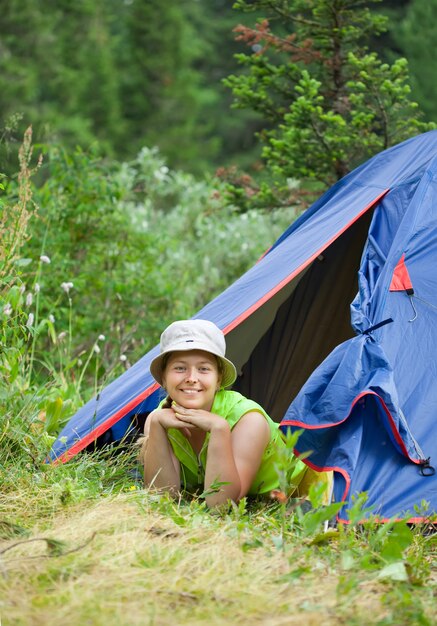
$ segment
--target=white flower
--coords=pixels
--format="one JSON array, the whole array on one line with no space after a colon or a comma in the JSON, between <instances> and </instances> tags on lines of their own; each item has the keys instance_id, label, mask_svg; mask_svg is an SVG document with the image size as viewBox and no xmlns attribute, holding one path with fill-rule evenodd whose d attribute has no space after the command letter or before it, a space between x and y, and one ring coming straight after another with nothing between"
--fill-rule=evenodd
<instances>
[{"instance_id":1,"label":"white flower","mask_svg":"<svg viewBox=\"0 0 437 626\"><path fill-rule=\"evenodd\" d=\"M67 334L68 333L64 331L62 332L58 335L58 341L62 341L66 336Z\"/></svg>"},{"instance_id":2,"label":"white flower","mask_svg":"<svg viewBox=\"0 0 437 626\"><path fill-rule=\"evenodd\" d=\"M98 336L98 340L103 341L105 341L106 338L105 335L101 334Z\"/></svg>"},{"instance_id":3,"label":"white flower","mask_svg":"<svg viewBox=\"0 0 437 626\"><path fill-rule=\"evenodd\" d=\"M121 354L119 358L121 360L119 361L125 362L127 360L127 356L125 354Z\"/></svg>"},{"instance_id":4,"label":"white flower","mask_svg":"<svg viewBox=\"0 0 437 626\"><path fill-rule=\"evenodd\" d=\"M40 257L40 261L43 263L50 264L51 262L50 258L49 257L45 255L41 255Z\"/></svg>"},{"instance_id":5,"label":"white flower","mask_svg":"<svg viewBox=\"0 0 437 626\"><path fill-rule=\"evenodd\" d=\"M30 313L27 320L26 325L27 328L29 328L33 326L34 320L34 314Z\"/></svg>"},{"instance_id":6,"label":"white flower","mask_svg":"<svg viewBox=\"0 0 437 626\"><path fill-rule=\"evenodd\" d=\"M82 359L79 358L77 361L78 366L82 366L83 362Z\"/></svg>"},{"instance_id":7,"label":"white flower","mask_svg":"<svg viewBox=\"0 0 437 626\"><path fill-rule=\"evenodd\" d=\"M39 283L35 283L34 289L36 294L38 294L40 291L40 287Z\"/></svg>"},{"instance_id":8,"label":"white flower","mask_svg":"<svg viewBox=\"0 0 437 626\"><path fill-rule=\"evenodd\" d=\"M157 170L156 171L155 169L154 176L158 181L164 181L166 178L169 171L168 167L164 166L162 166Z\"/></svg>"},{"instance_id":9,"label":"white flower","mask_svg":"<svg viewBox=\"0 0 437 626\"><path fill-rule=\"evenodd\" d=\"M74 287L74 286L73 282L63 282L61 285L61 289L63 289L65 293L69 294L70 289Z\"/></svg>"},{"instance_id":10,"label":"white flower","mask_svg":"<svg viewBox=\"0 0 437 626\"><path fill-rule=\"evenodd\" d=\"M10 303L7 303L3 308L3 313L8 316L12 313L12 307Z\"/></svg>"},{"instance_id":11,"label":"white flower","mask_svg":"<svg viewBox=\"0 0 437 626\"><path fill-rule=\"evenodd\" d=\"M33 296L31 292L29 292L26 297L26 306L31 306L33 302Z\"/></svg>"},{"instance_id":12,"label":"white flower","mask_svg":"<svg viewBox=\"0 0 437 626\"><path fill-rule=\"evenodd\" d=\"M100 348L96 343L93 348L94 352L97 354L99 354L101 352Z\"/></svg>"},{"instance_id":13,"label":"white flower","mask_svg":"<svg viewBox=\"0 0 437 626\"><path fill-rule=\"evenodd\" d=\"M24 293L26 289L26 285L24 284L22 284L19 289L20 293L22 294Z\"/></svg>"},{"instance_id":14,"label":"white flower","mask_svg":"<svg viewBox=\"0 0 437 626\"><path fill-rule=\"evenodd\" d=\"M55 323L55 317L51 314L50 313L48 320L49 318L49 320L51 323Z\"/></svg>"}]
</instances>

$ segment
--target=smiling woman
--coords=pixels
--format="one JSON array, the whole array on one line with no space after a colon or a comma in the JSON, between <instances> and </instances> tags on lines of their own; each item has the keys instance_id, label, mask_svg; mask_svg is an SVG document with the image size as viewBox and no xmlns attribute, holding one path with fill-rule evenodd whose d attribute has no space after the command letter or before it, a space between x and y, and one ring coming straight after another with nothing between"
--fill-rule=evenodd
<instances>
[{"instance_id":1,"label":"smiling woman","mask_svg":"<svg viewBox=\"0 0 437 626\"><path fill-rule=\"evenodd\" d=\"M182 488L189 490L201 489L206 493L207 506L217 506L230 500L237 501L247 495L267 494L278 487L278 477L275 467L277 450L285 446L278 428L260 405L237 392L226 390L236 379L236 367L225 356L225 339L221 330L214 324L206 320L184 320L172 323L161 335L160 355L153 360L150 367L152 375L167 392L167 397L147 419L142 452L145 485L158 487L175 494ZM300 460L296 468L296 484L305 473L307 468Z\"/></svg>"},{"instance_id":2,"label":"smiling woman","mask_svg":"<svg viewBox=\"0 0 437 626\"><path fill-rule=\"evenodd\" d=\"M161 335L160 355L151 362L151 373L167 392L167 397L149 417L146 423L145 436L142 452L145 484L150 485L176 493L182 488L189 490L202 489L205 493L208 506L215 506L230 500L236 501L248 494L268 493L277 486L278 481L274 465L276 448L284 445L277 425L270 419L261 406L236 392L226 390L236 379L235 365L225 357L225 340L222 332L214 323L204 320L185 320L172 323Z\"/></svg>"}]
</instances>

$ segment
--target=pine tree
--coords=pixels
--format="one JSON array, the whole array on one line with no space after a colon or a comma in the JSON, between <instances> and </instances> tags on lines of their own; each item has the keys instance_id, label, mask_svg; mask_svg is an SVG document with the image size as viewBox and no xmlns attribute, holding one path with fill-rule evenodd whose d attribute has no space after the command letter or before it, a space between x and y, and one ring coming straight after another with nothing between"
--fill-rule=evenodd
<instances>
[{"instance_id":1,"label":"pine tree","mask_svg":"<svg viewBox=\"0 0 437 626\"><path fill-rule=\"evenodd\" d=\"M236 30L238 39L250 47L250 53L239 54L239 62L246 72L228 77L227 84L233 90L236 106L252 109L262 114L265 124L259 136L264 145L263 154L270 182L254 190L254 184L245 184L253 202L265 205L290 202L290 189L296 179L316 182L316 190L326 188L368 157L408 137L427 129L427 125L420 122L417 104L410 99L408 67L405 59L399 58L393 64L383 63L375 52L370 52L366 45L370 37L385 31L388 19L373 12L358 0L237 0L235 7L247 13L255 11L263 15L253 26L239 25ZM241 189L237 189L242 203L246 202Z\"/></svg>"},{"instance_id":2,"label":"pine tree","mask_svg":"<svg viewBox=\"0 0 437 626\"><path fill-rule=\"evenodd\" d=\"M437 0L412 0L407 7L405 15L398 27L394 29L393 34L396 42L408 59L411 73L412 94L416 98L428 119L437 122L437 85L435 77L437 62L437 52L435 44L437 37Z\"/></svg>"}]
</instances>

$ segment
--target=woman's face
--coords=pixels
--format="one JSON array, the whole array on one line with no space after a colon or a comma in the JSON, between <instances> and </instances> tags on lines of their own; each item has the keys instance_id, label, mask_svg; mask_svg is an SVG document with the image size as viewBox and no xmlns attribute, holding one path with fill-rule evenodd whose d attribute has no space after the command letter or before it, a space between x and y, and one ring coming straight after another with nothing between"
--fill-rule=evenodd
<instances>
[{"instance_id":1,"label":"woman's face","mask_svg":"<svg viewBox=\"0 0 437 626\"><path fill-rule=\"evenodd\" d=\"M214 400L215 393L219 389L221 380L218 369L217 360L215 356L207 352L199 350L173 352L168 359L163 376L164 386L169 396L177 403L186 408L204 409L210 411Z\"/></svg>"}]
</instances>

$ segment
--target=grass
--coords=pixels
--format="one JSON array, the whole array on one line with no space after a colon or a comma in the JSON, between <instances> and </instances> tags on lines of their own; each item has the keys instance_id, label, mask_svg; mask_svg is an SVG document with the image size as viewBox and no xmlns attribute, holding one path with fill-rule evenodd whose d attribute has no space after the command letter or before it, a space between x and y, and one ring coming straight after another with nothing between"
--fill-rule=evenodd
<instances>
[{"instance_id":1,"label":"grass","mask_svg":"<svg viewBox=\"0 0 437 626\"><path fill-rule=\"evenodd\" d=\"M275 502L246 504L218 512L207 511L202 500L171 501L166 495L144 490L129 474L134 462L132 453L115 457L83 456L65 466L36 469L17 465L4 474L0 524L0 612L3 625L33 626L54 624L103 626L236 624L295 625L374 624L400 626L414 624L433 625L437 587L436 556L437 535L425 535L404 525L391 525L390 532L374 526L343 528L323 533L320 528L306 534L309 514L290 510Z\"/></svg>"}]
</instances>

